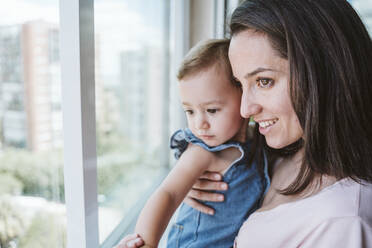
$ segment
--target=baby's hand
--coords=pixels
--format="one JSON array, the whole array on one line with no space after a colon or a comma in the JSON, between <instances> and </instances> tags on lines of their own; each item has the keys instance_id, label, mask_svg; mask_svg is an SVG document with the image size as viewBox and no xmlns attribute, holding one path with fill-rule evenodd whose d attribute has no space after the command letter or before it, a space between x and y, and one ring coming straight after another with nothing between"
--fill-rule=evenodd
<instances>
[{"instance_id":1,"label":"baby's hand","mask_svg":"<svg viewBox=\"0 0 372 248\"><path fill-rule=\"evenodd\" d=\"M118 245L113 248L135 248L142 247L144 244L144 242L141 237L137 234L132 234L125 236L119 243Z\"/></svg>"}]
</instances>

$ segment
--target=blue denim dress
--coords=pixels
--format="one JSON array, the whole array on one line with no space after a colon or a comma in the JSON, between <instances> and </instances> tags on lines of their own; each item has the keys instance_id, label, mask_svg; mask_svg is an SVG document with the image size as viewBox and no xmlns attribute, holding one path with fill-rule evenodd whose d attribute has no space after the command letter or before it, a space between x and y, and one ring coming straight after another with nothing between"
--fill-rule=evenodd
<instances>
[{"instance_id":1,"label":"blue denim dress","mask_svg":"<svg viewBox=\"0 0 372 248\"><path fill-rule=\"evenodd\" d=\"M250 143L228 142L215 147L210 147L191 133L190 129L178 130L171 138L171 148L176 150L175 156L177 160L186 149L189 142L200 146L209 151L214 152L220 151L232 147L238 148L242 154L240 158L235 161L223 175L223 179L229 186L228 191L216 191L224 194L225 199L224 202L202 202L216 210L213 216L202 213L192 208L186 204L182 204L179 210L177 218L170 230L167 243L167 248L202 248L209 247L220 248L233 247L234 240L241 226L251 213L255 211L259 206L264 193L266 193L270 183L267 171L267 161L265 157L265 164L264 175L258 171L256 163L253 163L250 167L247 163L247 159L246 155L250 148Z\"/></svg>"}]
</instances>

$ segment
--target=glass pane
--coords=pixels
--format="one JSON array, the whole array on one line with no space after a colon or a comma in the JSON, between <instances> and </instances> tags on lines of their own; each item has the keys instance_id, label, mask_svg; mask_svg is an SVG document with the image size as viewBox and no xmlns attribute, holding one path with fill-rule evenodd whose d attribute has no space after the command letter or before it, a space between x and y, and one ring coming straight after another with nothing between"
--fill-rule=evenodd
<instances>
[{"instance_id":1,"label":"glass pane","mask_svg":"<svg viewBox=\"0 0 372 248\"><path fill-rule=\"evenodd\" d=\"M0 10L0 247L15 247L24 248L65 247L66 225L65 208L63 202L64 196L62 151L63 153L60 73L59 54L59 33L58 0L14 0L3 1Z\"/></svg>"},{"instance_id":2,"label":"glass pane","mask_svg":"<svg viewBox=\"0 0 372 248\"><path fill-rule=\"evenodd\" d=\"M167 166L162 158L168 151L163 131L166 124L164 120L168 110L166 91L168 76L167 65L168 42L167 37L168 25L166 21L168 1L160 0L95 0L95 54L96 76L96 109L98 172L99 212L100 243L102 243L119 223L130 219L133 214L128 214L131 210L141 208L135 205L145 198L144 194L148 192L161 174L163 169Z\"/></svg>"}]
</instances>

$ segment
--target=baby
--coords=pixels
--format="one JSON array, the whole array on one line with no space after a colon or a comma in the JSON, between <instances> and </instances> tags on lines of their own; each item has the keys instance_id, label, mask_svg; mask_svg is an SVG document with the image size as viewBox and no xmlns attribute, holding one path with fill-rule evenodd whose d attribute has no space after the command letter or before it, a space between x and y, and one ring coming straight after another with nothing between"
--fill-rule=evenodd
<instances>
[{"instance_id":1,"label":"baby","mask_svg":"<svg viewBox=\"0 0 372 248\"><path fill-rule=\"evenodd\" d=\"M188 129L178 131L171 137L171 148L176 149L177 164L147 202L138 219L135 230L135 234L126 236L116 248L139 247L145 245L149 247L156 247L170 219L198 178L206 171L218 172L223 175L224 180L230 188L224 195L224 202L207 202L208 206L216 210L214 215L205 214L198 211L185 204L180 207L176 221L172 226L168 238L167 247L231 247L242 223L246 220L248 216L258 208L262 197L269 185L266 166L260 169L250 156L250 143L246 139L246 120L241 117L240 110L241 88L232 81L232 74L228 57L229 39L209 40L194 47L186 56L179 70L178 74L180 95L183 107L187 117Z\"/></svg>"}]
</instances>

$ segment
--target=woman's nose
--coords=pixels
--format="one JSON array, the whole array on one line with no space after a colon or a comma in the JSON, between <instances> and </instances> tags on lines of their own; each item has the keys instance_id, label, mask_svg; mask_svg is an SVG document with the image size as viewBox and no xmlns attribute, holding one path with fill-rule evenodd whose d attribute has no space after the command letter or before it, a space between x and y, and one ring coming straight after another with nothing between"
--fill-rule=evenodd
<instances>
[{"instance_id":1,"label":"woman's nose","mask_svg":"<svg viewBox=\"0 0 372 248\"><path fill-rule=\"evenodd\" d=\"M240 109L241 116L244 118L248 118L259 113L262 109L261 105L255 101L254 96L248 94L243 91Z\"/></svg>"}]
</instances>

